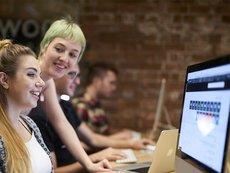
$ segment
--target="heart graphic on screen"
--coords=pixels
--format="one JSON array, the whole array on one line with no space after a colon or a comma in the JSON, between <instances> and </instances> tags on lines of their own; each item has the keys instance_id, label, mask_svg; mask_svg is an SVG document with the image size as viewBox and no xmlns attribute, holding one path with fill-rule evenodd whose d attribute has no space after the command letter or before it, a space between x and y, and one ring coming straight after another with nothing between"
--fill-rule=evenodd
<instances>
[{"instance_id":1,"label":"heart graphic on screen","mask_svg":"<svg viewBox=\"0 0 230 173\"><path fill-rule=\"evenodd\" d=\"M215 129L216 125L214 115L213 117L212 113L210 113L205 115L203 114L197 114L197 122L198 128L202 135L205 136L209 134Z\"/></svg>"}]
</instances>

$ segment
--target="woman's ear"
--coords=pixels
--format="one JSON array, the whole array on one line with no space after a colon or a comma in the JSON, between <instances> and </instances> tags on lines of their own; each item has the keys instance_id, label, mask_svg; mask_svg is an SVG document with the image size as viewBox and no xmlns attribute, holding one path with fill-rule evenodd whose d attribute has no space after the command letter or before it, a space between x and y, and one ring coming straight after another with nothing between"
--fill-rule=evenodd
<instances>
[{"instance_id":1,"label":"woman's ear","mask_svg":"<svg viewBox=\"0 0 230 173\"><path fill-rule=\"evenodd\" d=\"M0 84L3 88L8 89L9 88L9 84L7 83L9 83L8 79L8 75L7 77L6 73L2 72L0 72Z\"/></svg>"}]
</instances>

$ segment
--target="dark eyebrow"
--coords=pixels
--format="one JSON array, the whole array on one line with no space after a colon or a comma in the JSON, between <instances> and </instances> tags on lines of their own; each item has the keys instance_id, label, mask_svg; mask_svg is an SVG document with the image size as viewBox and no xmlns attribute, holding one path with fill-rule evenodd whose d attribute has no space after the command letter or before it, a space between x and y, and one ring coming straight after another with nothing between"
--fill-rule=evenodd
<instances>
[{"instance_id":1,"label":"dark eyebrow","mask_svg":"<svg viewBox=\"0 0 230 173\"><path fill-rule=\"evenodd\" d=\"M65 45L61 43L57 42L59 43L57 43L53 46L60 45L64 47L65 47Z\"/></svg>"}]
</instances>

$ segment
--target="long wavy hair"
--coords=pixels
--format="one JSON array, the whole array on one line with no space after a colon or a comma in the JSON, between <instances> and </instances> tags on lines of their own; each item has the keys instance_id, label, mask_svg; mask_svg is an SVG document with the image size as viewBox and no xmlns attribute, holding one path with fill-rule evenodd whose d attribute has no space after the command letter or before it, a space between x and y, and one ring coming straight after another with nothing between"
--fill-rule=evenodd
<instances>
[{"instance_id":1,"label":"long wavy hair","mask_svg":"<svg viewBox=\"0 0 230 173\"><path fill-rule=\"evenodd\" d=\"M7 113L7 109L9 105L7 105L7 90L0 84L0 137L3 139L6 156L7 170L5 170L9 173L27 173L31 172L31 163L28 151L25 144L22 139L17 132L13 127L10 121ZM11 41L6 39L0 41L0 72L4 72L7 76L11 78L15 77L18 67L18 66L24 55L31 55L36 57L33 51L29 48L25 46L17 44L13 44Z\"/></svg>"}]
</instances>

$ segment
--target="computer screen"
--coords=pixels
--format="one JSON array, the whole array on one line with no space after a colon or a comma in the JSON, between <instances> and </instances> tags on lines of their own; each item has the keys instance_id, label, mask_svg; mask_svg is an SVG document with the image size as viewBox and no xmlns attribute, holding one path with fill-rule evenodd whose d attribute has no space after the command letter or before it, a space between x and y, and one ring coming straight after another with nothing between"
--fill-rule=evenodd
<instances>
[{"instance_id":1,"label":"computer screen","mask_svg":"<svg viewBox=\"0 0 230 173\"><path fill-rule=\"evenodd\" d=\"M184 160L188 160L191 165L196 165L204 170L201 172L223 172L224 162L226 154L228 131L230 104L230 56L220 58L191 66L190 65L187 69L184 93L182 113L181 117L178 140L177 151L177 156Z\"/></svg>"}]
</instances>

